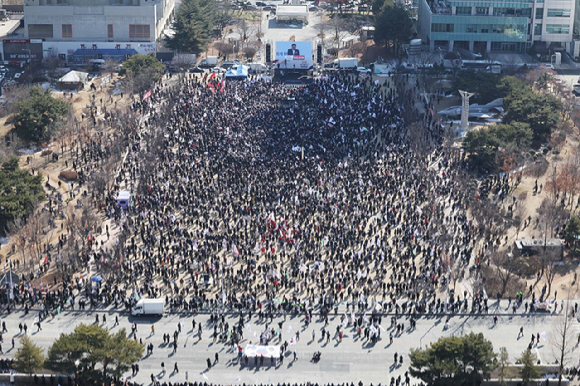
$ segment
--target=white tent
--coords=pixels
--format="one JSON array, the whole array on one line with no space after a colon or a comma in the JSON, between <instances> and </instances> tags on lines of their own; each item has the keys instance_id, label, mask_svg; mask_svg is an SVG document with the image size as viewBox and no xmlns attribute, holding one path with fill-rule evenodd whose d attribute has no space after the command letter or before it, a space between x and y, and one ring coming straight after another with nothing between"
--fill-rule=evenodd
<instances>
[{"instance_id":1,"label":"white tent","mask_svg":"<svg viewBox=\"0 0 580 386\"><path fill-rule=\"evenodd\" d=\"M59 87L62 89L82 89L87 81L88 77L88 73L84 72L76 71L70 71L58 80Z\"/></svg>"}]
</instances>

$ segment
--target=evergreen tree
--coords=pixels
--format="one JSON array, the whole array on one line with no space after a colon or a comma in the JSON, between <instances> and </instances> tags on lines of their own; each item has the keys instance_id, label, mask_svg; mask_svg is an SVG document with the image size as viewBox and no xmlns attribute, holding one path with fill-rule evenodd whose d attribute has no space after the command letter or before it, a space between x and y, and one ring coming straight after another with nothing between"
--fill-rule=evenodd
<instances>
[{"instance_id":1,"label":"evergreen tree","mask_svg":"<svg viewBox=\"0 0 580 386\"><path fill-rule=\"evenodd\" d=\"M17 371L30 375L43 368L44 357L42 348L33 343L28 336L24 335L20 340L22 345L17 351L14 358L14 366Z\"/></svg>"},{"instance_id":2,"label":"evergreen tree","mask_svg":"<svg viewBox=\"0 0 580 386\"><path fill-rule=\"evenodd\" d=\"M471 333L462 337L453 336L441 338L425 349L411 349L410 356L411 364L409 370L411 375L431 385L473 385L480 384L485 379L489 379L493 368L496 355L493 351L493 347L490 341L486 340L482 334Z\"/></svg>"},{"instance_id":3,"label":"evergreen tree","mask_svg":"<svg viewBox=\"0 0 580 386\"><path fill-rule=\"evenodd\" d=\"M18 136L27 141L38 142L44 140L49 140L55 128L54 123L58 120L65 116L68 111L69 105L64 100L52 97L50 90L43 91L40 87L36 86L30 89L28 97L20 101L16 105L15 128Z\"/></svg>"},{"instance_id":4,"label":"evergreen tree","mask_svg":"<svg viewBox=\"0 0 580 386\"><path fill-rule=\"evenodd\" d=\"M12 157L1 165L0 172L0 226L5 227L7 223L17 218L28 216L39 202L45 199L45 193L42 187L42 175L39 173L33 176L26 170L20 169L18 165L18 157Z\"/></svg>"},{"instance_id":5,"label":"evergreen tree","mask_svg":"<svg viewBox=\"0 0 580 386\"><path fill-rule=\"evenodd\" d=\"M166 39L167 46L178 51L188 53L198 54L206 49L211 38L211 34L215 23L215 6L213 2L209 0L184 0L181 4L176 14L172 27L174 31L174 35Z\"/></svg>"},{"instance_id":6,"label":"evergreen tree","mask_svg":"<svg viewBox=\"0 0 580 386\"><path fill-rule=\"evenodd\" d=\"M408 42L412 36L414 28L411 20L405 9L401 7L394 7L388 6L383 8L379 15L375 17L375 34L374 32L375 41L379 42L383 42L388 45L392 45L394 53L398 54L401 44Z\"/></svg>"},{"instance_id":7,"label":"evergreen tree","mask_svg":"<svg viewBox=\"0 0 580 386\"><path fill-rule=\"evenodd\" d=\"M520 375L524 384L527 385L532 379L536 379L540 377L540 373L538 368L536 364L537 360L537 355L528 349L526 349L517 360L524 366L520 370Z\"/></svg>"},{"instance_id":8,"label":"evergreen tree","mask_svg":"<svg viewBox=\"0 0 580 386\"><path fill-rule=\"evenodd\" d=\"M81 324L70 334L62 334L53 344L49 350L47 364L51 369L69 374L75 373L77 366L77 361L89 370L83 374L90 378L99 376L96 368L97 363L101 365L103 380L109 374L120 376L134 363L142 357L144 349L142 344L128 338L124 328L111 336L109 331L99 326Z\"/></svg>"}]
</instances>

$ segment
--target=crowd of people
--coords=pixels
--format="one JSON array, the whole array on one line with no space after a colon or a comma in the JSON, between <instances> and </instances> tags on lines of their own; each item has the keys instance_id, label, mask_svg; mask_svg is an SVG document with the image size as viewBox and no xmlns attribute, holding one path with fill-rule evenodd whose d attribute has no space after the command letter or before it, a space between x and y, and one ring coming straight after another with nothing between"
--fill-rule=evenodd
<instances>
[{"instance_id":1,"label":"crowd of people","mask_svg":"<svg viewBox=\"0 0 580 386\"><path fill-rule=\"evenodd\" d=\"M454 177L461 172L451 150L442 145L444 128L427 113L416 110L421 94L404 79L379 83L338 72L299 89L265 82L238 83L188 78L179 85L157 87L150 98L133 106L145 116L141 133L135 137L117 180L117 188L133 186L133 203L128 211L120 211L115 201L116 188L111 192L108 211L121 227L122 257L111 262L106 249L96 249L93 258L97 265L116 264L104 285L98 285L92 296L131 305L136 297L165 297L172 310L242 309L258 313L330 311L342 303L348 311L436 312L458 307L462 294L437 299L438 290L450 280L448 270L451 260L465 266L474 260L475 227L466 216L465 192L455 188ZM424 129L411 135L403 116L413 116ZM419 151L413 147L416 143L428 144Z\"/></svg>"},{"instance_id":2,"label":"crowd of people","mask_svg":"<svg viewBox=\"0 0 580 386\"><path fill-rule=\"evenodd\" d=\"M104 121L122 131L122 135L105 133L84 143L73 143L73 166L84 179L66 195L55 192L47 207L61 213L66 202L79 194L99 207L114 222L84 236L88 249L77 251L82 262L103 273L104 280L92 281L90 277L74 277L69 265L63 268L62 286L47 292L25 285L43 273L25 277L14 291L15 299L28 307L42 299L42 307L55 314L63 308L110 306L130 308L139 297L164 297L171 311L209 311L244 310L266 316L282 312L304 313L311 318L313 310L322 314L358 311L409 313L466 311L479 312L487 308L487 295L482 291L456 293L445 285L472 274L489 244L476 244L482 229L492 224L478 224L466 216L468 190L458 186L461 159L453 149L444 145L445 128L435 120L417 84L403 76L382 82L338 72L316 80L312 85L294 88L262 81L238 82L187 77L178 83L165 80L154 88L149 98L130 105L135 117L106 112ZM94 192L95 178L125 141L128 149L112 190ZM45 271L52 261L61 262L61 249L76 242L73 230L60 234L57 247L46 246ZM121 209L115 199L120 189L132 190L132 202L128 210ZM95 241L99 233L115 242ZM103 205L97 197L107 195Z\"/></svg>"}]
</instances>

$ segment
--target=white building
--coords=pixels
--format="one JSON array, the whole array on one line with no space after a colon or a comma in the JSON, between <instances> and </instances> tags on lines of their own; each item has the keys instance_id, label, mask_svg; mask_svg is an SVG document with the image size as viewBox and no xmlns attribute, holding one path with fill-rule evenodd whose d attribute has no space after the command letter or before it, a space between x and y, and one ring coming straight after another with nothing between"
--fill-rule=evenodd
<instances>
[{"instance_id":1,"label":"white building","mask_svg":"<svg viewBox=\"0 0 580 386\"><path fill-rule=\"evenodd\" d=\"M24 40L30 42L42 41L43 56L56 55L76 62L111 57L121 58L137 53L156 52L156 44L160 41L163 31L170 22L174 12L174 0L25 0L24 11ZM25 51L29 48L23 47Z\"/></svg>"}]
</instances>

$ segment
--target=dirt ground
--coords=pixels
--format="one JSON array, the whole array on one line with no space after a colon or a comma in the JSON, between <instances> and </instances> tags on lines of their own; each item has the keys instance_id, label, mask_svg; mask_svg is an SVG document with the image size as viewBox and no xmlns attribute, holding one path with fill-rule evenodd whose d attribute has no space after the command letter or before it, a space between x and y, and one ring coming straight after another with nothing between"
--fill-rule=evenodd
<instances>
[{"instance_id":1,"label":"dirt ground","mask_svg":"<svg viewBox=\"0 0 580 386\"><path fill-rule=\"evenodd\" d=\"M47 194L61 193L65 199L68 199L67 206L75 207L80 195L71 195L69 184L58 176L62 170L72 170L72 150L68 147L63 151L60 141L56 140L36 150L33 154L20 153L20 167L35 173L41 172L44 177L43 185ZM113 96L111 92L119 75L113 74L111 83L100 88L102 76L92 80L97 89L92 90L89 83L84 89L74 93L54 91L53 95L58 98L62 98L71 103L72 115L77 122L77 126L83 125L83 113L88 117L91 100L95 100L98 107L97 119L102 118L104 114L100 107L105 104L109 109L113 106L121 108L130 103L130 96ZM18 259L22 256L18 251L13 255L11 250L15 237L11 237L8 245L3 245L0 254L9 259ZM58 237L62 234L61 225L65 220L59 218L55 219L56 231L51 233L51 243L58 242ZM5 117L0 120L0 136L5 136L13 129L13 125L6 123L9 117ZM53 284L53 277L58 275L51 269L38 280ZM59 155L59 159L54 162L51 157L42 157L42 151L49 150ZM91 136L98 135L96 130L88 130ZM36 214L42 210L44 203L38 208ZM74 189L78 190L78 185L75 184ZM105 132L113 129L105 128ZM46 184L50 184L50 189ZM104 220L103 216L99 217Z\"/></svg>"}]
</instances>

